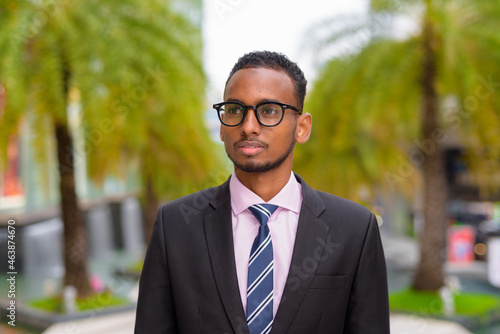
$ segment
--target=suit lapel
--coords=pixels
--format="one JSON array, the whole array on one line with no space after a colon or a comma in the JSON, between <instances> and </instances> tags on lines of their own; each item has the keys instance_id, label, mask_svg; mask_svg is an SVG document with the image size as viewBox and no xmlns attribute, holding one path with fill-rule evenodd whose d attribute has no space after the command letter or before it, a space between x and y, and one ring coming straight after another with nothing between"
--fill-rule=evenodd
<instances>
[{"instance_id":1,"label":"suit lapel","mask_svg":"<svg viewBox=\"0 0 500 334\"><path fill-rule=\"evenodd\" d=\"M204 224L209 254L213 272L218 291L228 317L235 333L248 333L245 315L241 301L237 278L236 266L234 256L233 236L232 231L231 212L231 208L229 192L229 180L219 187L219 191L210 204L215 210L204 217Z\"/></svg>"},{"instance_id":2,"label":"suit lapel","mask_svg":"<svg viewBox=\"0 0 500 334\"><path fill-rule=\"evenodd\" d=\"M282 298L274 321L271 333L286 333L305 296L317 269L318 265L318 258L322 254L324 246L324 241L327 239L328 227L317 217L324 211L325 207L322 201L315 191L302 181L302 179L296 175L296 176L302 187L303 199L298 224L296 238L290 267Z\"/></svg>"}]
</instances>

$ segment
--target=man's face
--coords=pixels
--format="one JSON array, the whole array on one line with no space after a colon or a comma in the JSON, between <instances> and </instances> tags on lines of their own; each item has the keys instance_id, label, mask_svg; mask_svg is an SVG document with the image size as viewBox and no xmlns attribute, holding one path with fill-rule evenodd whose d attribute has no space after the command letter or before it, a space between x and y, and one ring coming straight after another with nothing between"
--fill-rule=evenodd
<instances>
[{"instance_id":1,"label":"man's face","mask_svg":"<svg viewBox=\"0 0 500 334\"><path fill-rule=\"evenodd\" d=\"M291 167L293 156L292 152L296 141L297 113L289 109L285 111L283 121L275 127L265 127L260 125L252 109L248 109L243 123L234 127L229 127L222 125L220 130L221 140L224 141L226 151L236 168L246 172L264 172L278 168L284 163ZM256 105L263 102L270 101L285 103L297 107L297 101L294 95L294 88L292 80L286 73L266 68L249 68L237 71L227 83L224 96L224 101L237 101L247 105Z\"/></svg>"}]
</instances>

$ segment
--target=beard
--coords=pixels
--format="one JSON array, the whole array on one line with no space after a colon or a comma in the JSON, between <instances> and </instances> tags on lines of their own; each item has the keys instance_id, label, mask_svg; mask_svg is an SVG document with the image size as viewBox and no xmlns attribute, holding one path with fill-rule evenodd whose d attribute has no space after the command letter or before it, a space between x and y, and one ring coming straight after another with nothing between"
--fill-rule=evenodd
<instances>
[{"instance_id":1,"label":"beard","mask_svg":"<svg viewBox=\"0 0 500 334\"><path fill-rule=\"evenodd\" d=\"M252 162L248 162L244 164L239 163L228 154L229 159L233 162L234 166L241 170L245 172L252 173L263 173L278 168L288 157L293 151L296 142L292 139L290 145L287 151L281 156L274 160L265 162L260 164Z\"/></svg>"}]
</instances>

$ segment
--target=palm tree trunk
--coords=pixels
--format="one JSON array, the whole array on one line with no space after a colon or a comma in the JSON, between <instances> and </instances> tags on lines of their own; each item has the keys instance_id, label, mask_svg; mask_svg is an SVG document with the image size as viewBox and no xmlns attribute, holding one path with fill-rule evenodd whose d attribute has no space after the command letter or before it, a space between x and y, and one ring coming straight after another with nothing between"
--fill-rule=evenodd
<instances>
[{"instance_id":1,"label":"palm tree trunk","mask_svg":"<svg viewBox=\"0 0 500 334\"><path fill-rule=\"evenodd\" d=\"M88 258L87 234L84 219L83 213L78 204L75 185L75 170L72 138L66 121L55 121L55 122L55 132L57 144L57 148L59 171L59 183L61 202L61 212L64 228L64 261L65 269L64 286L73 286L77 289L79 297L85 297L91 294L87 264ZM63 69L64 97L68 96L69 89L70 71L66 66ZM63 65L67 65L64 61Z\"/></svg>"},{"instance_id":2,"label":"palm tree trunk","mask_svg":"<svg viewBox=\"0 0 500 334\"><path fill-rule=\"evenodd\" d=\"M61 211L64 228L64 261L65 269L64 286L71 285L75 287L78 291L78 296L83 297L89 295L91 292L88 279L87 264L88 257L87 250L87 236L84 221L83 211L78 207L75 184L73 146L72 141L67 125L56 122L55 127L57 145L59 168L59 184L61 200Z\"/></svg>"},{"instance_id":3,"label":"palm tree trunk","mask_svg":"<svg viewBox=\"0 0 500 334\"><path fill-rule=\"evenodd\" d=\"M431 23L427 21L423 32L424 39L423 46L424 55L422 84L423 96L423 106L421 124L422 133L420 145L422 153L425 158L422 164L422 168L424 187L424 225L423 232L420 236L420 260L413 283L413 289L424 291L436 291L443 286L444 278L443 267L445 259L446 235L445 225L447 196L445 172L442 149L438 135L439 131L438 98L436 90L436 54L435 49L437 41Z\"/></svg>"}]
</instances>

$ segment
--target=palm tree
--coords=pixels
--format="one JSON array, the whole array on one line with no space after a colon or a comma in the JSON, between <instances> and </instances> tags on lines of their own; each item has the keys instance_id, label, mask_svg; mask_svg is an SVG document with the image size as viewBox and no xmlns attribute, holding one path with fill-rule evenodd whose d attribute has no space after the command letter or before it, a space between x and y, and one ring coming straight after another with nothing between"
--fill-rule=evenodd
<instances>
[{"instance_id":1,"label":"palm tree","mask_svg":"<svg viewBox=\"0 0 500 334\"><path fill-rule=\"evenodd\" d=\"M59 184L62 218L64 225L64 255L65 275L63 284L75 286L80 297L90 295L87 267L87 243L82 211L79 206L75 188L75 149L73 139L77 132L81 132L85 141L84 151L88 159L88 174L99 183L107 173L123 173L125 162L138 161L163 182L182 180L194 169L200 180L200 164L189 159L170 168L171 160L182 156L178 152L196 151L199 144L207 141L202 123L201 110L205 81L200 57L199 29L181 14L171 9L170 2L151 0L100 1L96 0L58 1L15 1L3 0L0 21L0 82L7 90L7 103L1 126L0 152L4 155L7 136L17 131L17 125L26 116L36 121L36 139L54 137L58 160ZM76 101L80 107L80 125L78 129L71 128L67 107ZM37 150L39 162L49 160L50 154L43 150ZM176 174L159 173L159 162L163 163L167 172ZM144 161L143 151L149 160ZM150 146L153 135L155 144Z\"/></svg>"},{"instance_id":2,"label":"palm tree","mask_svg":"<svg viewBox=\"0 0 500 334\"><path fill-rule=\"evenodd\" d=\"M496 134L500 125L500 98L498 94L500 75L497 64L500 60L500 38L498 34L500 6L494 2L479 2L467 0L371 0L371 17L363 22L358 18L332 20L322 26L336 30L321 39L330 46L341 41L351 46L350 51L328 61L315 82L306 106L314 114L315 130L308 151L299 151L299 167L326 190L355 198L366 189L383 189L390 192L402 191L407 194L417 192L417 185L422 184L424 227L420 235L420 259L413 283L413 289L435 291L444 283L443 265L445 260L447 187L443 156L443 143L454 132L458 132L464 146L468 147L471 164L481 177L497 172L500 142ZM386 28L387 18L409 17L416 22L414 32L402 38L391 37ZM488 186L488 177L479 178L481 186ZM328 173L317 173L320 168Z\"/></svg>"}]
</instances>

